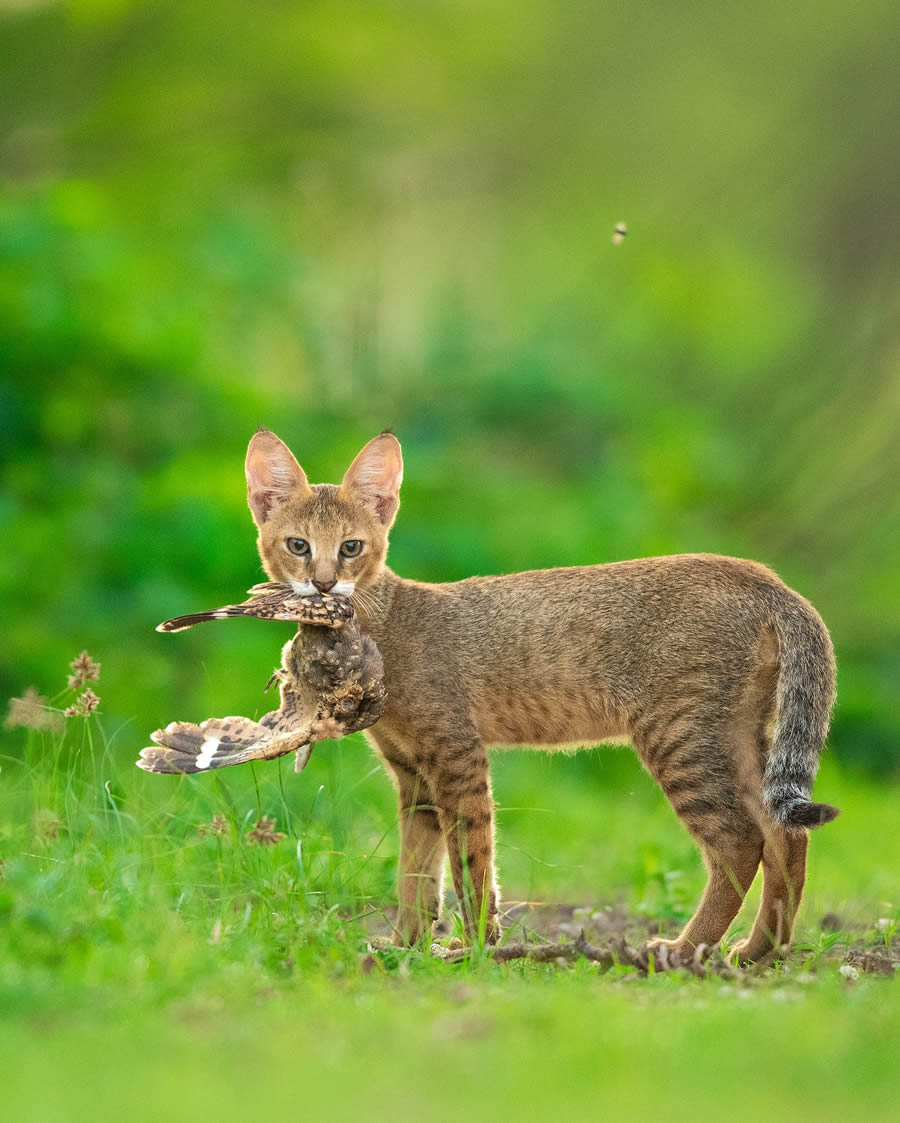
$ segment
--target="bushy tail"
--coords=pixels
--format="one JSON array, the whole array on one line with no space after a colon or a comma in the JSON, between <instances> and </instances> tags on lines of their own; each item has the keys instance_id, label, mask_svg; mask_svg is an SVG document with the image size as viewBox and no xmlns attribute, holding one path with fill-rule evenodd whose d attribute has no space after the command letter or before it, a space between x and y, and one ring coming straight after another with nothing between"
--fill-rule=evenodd
<instances>
[{"instance_id":1,"label":"bushy tail","mask_svg":"<svg viewBox=\"0 0 900 1123\"><path fill-rule=\"evenodd\" d=\"M835 662L832 644L824 623L810 604L795 594L783 598L779 597L772 620L778 638L780 666L777 689L777 710L773 747L767 763L763 780L763 799L772 817L785 827L815 827L833 820L840 811L829 804L811 802L810 796L827 732L835 696Z\"/></svg>"}]
</instances>

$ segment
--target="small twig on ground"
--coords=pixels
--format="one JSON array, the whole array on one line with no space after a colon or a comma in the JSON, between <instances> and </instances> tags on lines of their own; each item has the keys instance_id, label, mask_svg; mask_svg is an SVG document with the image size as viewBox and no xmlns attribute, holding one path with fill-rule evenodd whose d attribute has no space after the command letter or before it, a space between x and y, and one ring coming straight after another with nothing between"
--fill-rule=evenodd
<instances>
[{"instance_id":1,"label":"small twig on ground","mask_svg":"<svg viewBox=\"0 0 900 1123\"><path fill-rule=\"evenodd\" d=\"M654 972L684 970L702 979L711 973L720 977L736 979L744 976L719 957L708 957L711 949L701 943L689 958L684 958L663 946L651 953L647 948L630 946L622 936L603 946L591 944L582 931L574 942L537 944L539 943L518 942L486 948L486 954L496 962L503 963L527 958L535 962L567 964L583 958L607 970L617 965L633 967L641 975L649 974L652 958ZM472 951L468 948L448 948L433 942L430 952L434 957L452 963L467 959ZM371 947L377 950L377 944L373 939Z\"/></svg>"}]
</instances>

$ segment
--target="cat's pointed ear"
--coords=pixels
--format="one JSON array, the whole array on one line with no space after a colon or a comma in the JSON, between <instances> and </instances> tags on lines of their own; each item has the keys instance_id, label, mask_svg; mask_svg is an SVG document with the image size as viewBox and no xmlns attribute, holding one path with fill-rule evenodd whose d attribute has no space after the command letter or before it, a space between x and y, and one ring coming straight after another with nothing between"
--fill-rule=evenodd
<instances>
[{"instance_id":1,"label":"cat's pointed ear","mask_svg":"<svg viewBox=\"0 0 900 1123\"><path fill-rule=\"evenodd\" d=\"M400 443L392 433L385 432L368 442L356 457L344 477L340 486L340 494L347 498L354 497L361 500L375 513L382 524L389 528L393 523L399 504L399 491L403 476L403 463Z\"/></svg>"},{"instance_id":2,"label":"cat's pointed ear","mask_svg":"<svg viewBox=\"0 0 900 1123\"><path fill-rule=\"evenodd\" d=\"M259 527L268 519L274 508L296 494L310 490L306 475L287 446L273 433L267 430L261 430L250 440L245 465L245 470L248 488L248 502L255 522Z\"/></svg>"}]
</instances>

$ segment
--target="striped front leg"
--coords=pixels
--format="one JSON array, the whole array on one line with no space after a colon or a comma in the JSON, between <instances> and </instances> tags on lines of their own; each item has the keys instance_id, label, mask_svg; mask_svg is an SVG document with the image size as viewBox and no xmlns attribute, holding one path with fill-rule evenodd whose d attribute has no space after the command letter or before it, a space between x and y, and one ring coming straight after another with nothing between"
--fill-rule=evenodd
<instances>
[{"instance_id":1,"label":"striped front leg","mask_svg":"<svg viewBox=\"0 0 900 1123\"><path fill-rule=\"evenodd\" d=\"M435 776L432 785L439 808L439 819L446 839L454 885L460 903L466 933L470 942L496 943L500 935L497 890L494 869L494 810L486 753L479 741L465 746L457 745L442 755L442 766Z\"/></svg>"},{"instance_id":2,"label":"striped front leg","mask_svg":"<svg viewBox=\"0 0 900 1123\"><path fill-rule=\"evenodd\" d=\"M398 867L398 893L399 905L393 942L404 945L412 945L429 932L440 913L443 872L446 847L437 812L421 776L409 769L393 765L399 797L399 818L401 845Z\"/></svg>"},{"instance_id":3,"label":"striped front leg","mask_svg":"<svg viewBox=\"0 0 900 1123\"><path fill-rule=\"evenodd\" d=\"M414 945L425 935L430 935L432 925L440 913L444 861L446 856L446 846L431 791L417 767L414 755L381 727L377 726L368 731L368 738L375 746L385 765L397 791L399 808L400 848L397 883L399 906L394 929L394 943L401 945Z\"/></svg>"}]
</instances>

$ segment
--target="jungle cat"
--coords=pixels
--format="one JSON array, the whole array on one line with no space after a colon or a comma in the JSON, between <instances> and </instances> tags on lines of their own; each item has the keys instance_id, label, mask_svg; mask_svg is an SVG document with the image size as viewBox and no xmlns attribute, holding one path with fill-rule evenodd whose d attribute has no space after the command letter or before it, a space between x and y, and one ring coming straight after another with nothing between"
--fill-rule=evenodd
<instances>
[{"instance_id":1,"label":"jungle cat","mask_svg":"<svg viewBox=\"0 0 900 1123\"><path fill-rule=\"evenodd\" d=\"M388 431L372 439L355 458L339 485L311 484L287 445L265 429L251 438L246 461L248 496L265 573L303 593L331 591L350 596L361 624L381 649L388 697L386 712L368 734L398 790L401 844L395 940L408 945L428 935L440 909L443 866L447 853L469 938L496 942L500 933L498 889L494 869L494 814L487 751L490 745L557 746L625 738L661 787L703 853L709 879L698 909L676 941L657 941L684 954L722 940L761 864L765 873L761 903L751 934L732 950L740 962L757 961L789 941L805 878L807 829L834 819L838 809L809 799L835 696L835 662L829 635L814 607L760 563L715 555L687 554L429 584L400 578L385 565L389 533L398 509L403 467L400 442Z\"/></svg>"}]
</instances>

